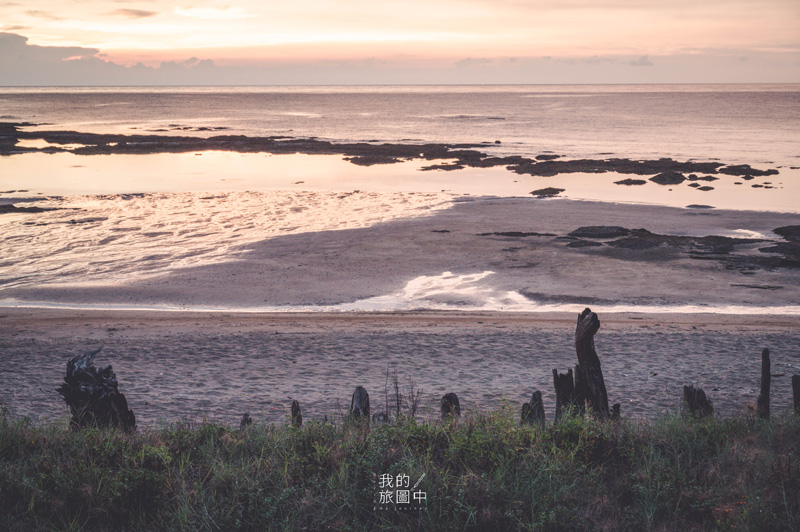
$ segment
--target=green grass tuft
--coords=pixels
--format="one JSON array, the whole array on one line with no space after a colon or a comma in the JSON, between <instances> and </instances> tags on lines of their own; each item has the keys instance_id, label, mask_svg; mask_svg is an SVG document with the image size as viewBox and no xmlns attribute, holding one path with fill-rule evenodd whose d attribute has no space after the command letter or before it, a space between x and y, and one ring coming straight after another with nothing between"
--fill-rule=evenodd
<instances>
[{"instance_id":1,"label":"green grass tuft","mask_svg":"<svg viewBox=\"0 0 800 532\"><path fill-rule=\"evenodd\" d=\"M302 427L253 425L242 433L215 424L179 425L127 434L111 430L71 431L65 422L38 425L0 415L0 530L392 530L799 530L800 522L800 421L791 415L767 421L750 418L687 420L673 417L652 421L601 422L568 414L560 424L543 429L518 425L516 413L508 408L467 416L456 422L430 423L403 416L395 423L370 426L363 422L309 423ZM379 506L378 476L382 474L409 475L411 485L424 475L418 488L428 496L424 510L401 510L394 504Z\"/></svg>"}]
</instances>

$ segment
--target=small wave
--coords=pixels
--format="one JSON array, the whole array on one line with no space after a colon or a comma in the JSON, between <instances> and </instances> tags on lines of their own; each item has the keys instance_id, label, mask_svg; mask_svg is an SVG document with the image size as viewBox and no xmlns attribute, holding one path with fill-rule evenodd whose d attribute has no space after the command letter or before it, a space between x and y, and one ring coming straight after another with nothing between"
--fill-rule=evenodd
<instances>
[{"instance_id":1,"label":"small wave","mask_svg":"<svg viewBox=\"0 0 800 532\"><path fill-rule=\"evenodd\" d=\"M474 121L492 120L495 121L507 120L505 119L507 118L498 116L480 115L460 114L458 115L440 115L437 117L447 120Z\"/></svg>"},{"instance_id":2,"label":"small wave","mask_svg":"<svg viewBox=\"0 0 800 532\"><path fill-rule=\"evenodd\" d=\"M322 118L322 115L316 113L308 112L283 112L278 114L285 116L289 116L303 118Z\"/></svg>"}]
</instances>

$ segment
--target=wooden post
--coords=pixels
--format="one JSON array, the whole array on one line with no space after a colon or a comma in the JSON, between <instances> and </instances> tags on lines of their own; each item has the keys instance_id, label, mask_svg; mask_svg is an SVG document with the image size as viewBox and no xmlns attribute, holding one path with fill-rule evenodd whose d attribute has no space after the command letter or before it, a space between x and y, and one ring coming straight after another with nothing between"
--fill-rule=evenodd
<instances>
[{"instance_id":1,"label":"wooden post","mask_svg":"<svg viewBox=\"0 0 800 532\"><path fill-rule=\"evenodd\" d=\"M441 398L441 415L442 419L456 419L460 417L460 405L458 397L455 393L448 393Z\"/></svg>"},{"instance_id":2,"label":"wooden post","mask_svg":"<svg viewBox=\"0 0 800 532\"><path fill-rule=\"evenodd\" d=\"M568 369L567 373L559 374L556 368L552 369L553 379L556 396L556 405L554 421L557 423L563 415L564 410L568 409L575 404L575 394L572 369Z\"/></svg>"},{"instance_id":3,"label":"wooden post","mask_svg":"<svg viewBox=\"0 0 800 532\"><path fill-rule=\"evenodd\" d=\"M769 349L764 348L762 352L761 390L757 402L757 415L763 419L769 419L770 415L770 393L771 375L770 371L771 369Z\"/></svg>"},{"instance_id":4,"label":"wooden post","mask_svg":"<svg viewBox=\"0 0 800 532\"><path fill-rule=\"evenodd\" d=\"M592 413L600 419L607 419L609 415L609 409L608 400L599 358L596 352L593 339L600 326L598 316L587 307L578 317L575 338L576 351L580 367L582 381L586 400Z\"/></svg>"},{"instance_id":5,"label":"wooden post","mask_svg":"<svg viewBox=\"0 0 800 532\"><path fill-rule=\"evenodd\" d=\"M585 414L586 398L586 386L583 377L580 364L575 364L574 381L575 390L574 395L574 401L578 409L578 413L581 415Z\"/></svg>"},{"instance_id":6,"label":"wooden post","mask_svg":"<svg viewBox=\"0 0 800 532\"><path fill-rule=\"evenodd\" d=\"M65 382L56 390L64 399L72 414L71 427L75 430L90 426L119 428L127 432L135 430L135 415L128 407L125 396L119 392L117 378L110 365L98 370L93 366L93 359L101 349L72 358L67 362Z\"/></svg>"},{"instance_id":7,"label":"wooden post","mask_svg":"<svg viewBox=\"0 0 800 532\"><path fill-rule=\"evenodd\" d=\"M713 404L706 396L705 392L700 388L685 385L683 389L683 398L690 415L699 418L709 417L713 415Z\"/></svg>"},{"instance_id":8,"label":"wooden post","mask_svg":"<svg viewBox=\"0 0 800 532\"><path fill-rule=\"evenodd\" d=\"M361 386L357 386L352 396L350 411L350 415L354 418L362 418L370 419L370 409L369 396L366 390Z\"/></svg>"},{"instance_id":9,"label":"wooden post","mask_svg":"<svg viewBox=\"0 0 800 532\"><path fill-rule=\"evenodd\" d=\"M526 424L530 425L537 424L539 427L544 428L545 422L545 414L543 405L541 392L537 390L533 392L531 400L527 403L523 403L521 415L521 424Z\"/></svg>"},{"instance_id":10,"label":"wooden post","mask_svg":"<svg viewBox=\"0 0 800 532\"><path fill-rule=\"evenodd\" d=\"M292 424L296 427L301 427L303 422L302 417L301 411L298 400L293 400L291 404L291 412Z\"/></svg>"},{"instance_id":11,"label":"wooden post","mask_svg":"<svg viewBox=\"0 0 800 532\"><path fill-rule=\"evenodd\" d=\"M796 415L800 415L800 375L794 374L792 378L793 399L794 411Z\"/></svg>"}]
</instances>

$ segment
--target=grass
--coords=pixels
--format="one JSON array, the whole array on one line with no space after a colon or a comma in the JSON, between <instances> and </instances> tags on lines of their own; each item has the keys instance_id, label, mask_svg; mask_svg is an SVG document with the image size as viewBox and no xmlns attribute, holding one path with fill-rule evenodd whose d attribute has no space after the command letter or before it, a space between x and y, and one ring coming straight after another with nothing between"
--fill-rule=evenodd
<instances>
[{"instance_id":1,"label":"grass","mask_svg":"<svg viewBox=\"0 0 800 532\"><path fill-rule=\"evenodd\" d=\"M597 422L588 418L566 416L560 424L543 429L518 425L518 412L506 409L466 416L457 422L430 423L403 416L391 423L368 426L364 422L308 423L304 427L255 425L242 432L213 424L177 425L127 435L117 431L92 429L73 433L65 422L36 425L1 414L0 428L0 530L10 530L492 530L800 530L800 420L789 415L768 421L747 417L696 421L673 417L650 421ZM379 475L407 475L428 498L423 510L404 510L394 504L379 505Z\"/></svg>"}]
</instances>

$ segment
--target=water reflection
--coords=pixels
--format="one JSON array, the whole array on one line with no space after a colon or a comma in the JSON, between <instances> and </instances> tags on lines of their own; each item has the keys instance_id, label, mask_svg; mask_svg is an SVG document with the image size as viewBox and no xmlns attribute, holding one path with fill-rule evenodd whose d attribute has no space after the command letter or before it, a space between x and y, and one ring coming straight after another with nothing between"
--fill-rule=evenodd
<instances>
[{"instance_id":1,"label":"water reflection","mask_svg":"<svg viewBox=\"0 0 800 532\"><path fill-rule=\"evenodd\" d=\"M412 161L366 167L354 165L337 155L281 155L222 152L201 152L188 154L108 155L80 156L69 153L32 153L0 157L0 182L4 190L27 189L30 195L70 195L154 192L314 191L427 192L447 192L460 195L527 196L534 190L549 187L566 189L561 195L570 199L653 204L681 207L697 204L727 209L800 212L800 170L783 168L780 175L746 181L736 176L718 175L719 179L702 185L712 186L712 190L702 190L687 181L679 185L663 186L648 181L643 185L619 186L614 182L631 177L646 179L650 176L634 176L611 173L597 174L563 174L552 177L537 177L515 174L503 168L469 168L453 171L419 171L428 161Z\"/></svg>"}]
</instances>

